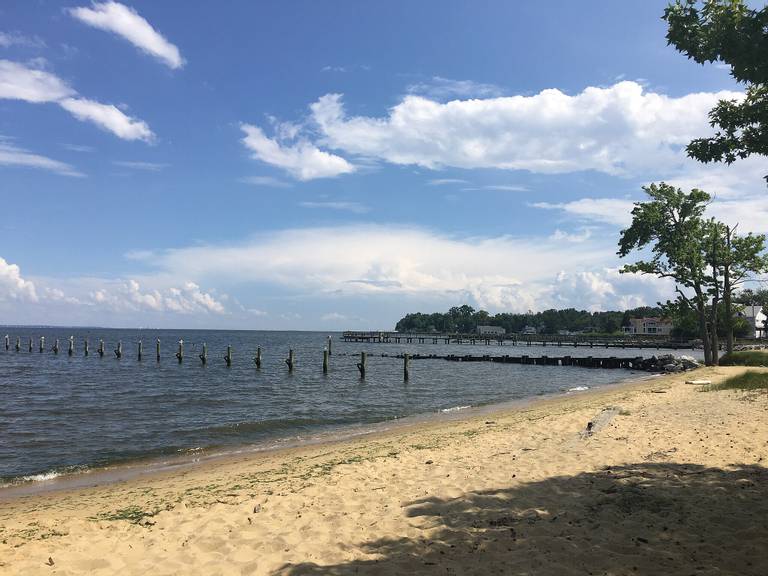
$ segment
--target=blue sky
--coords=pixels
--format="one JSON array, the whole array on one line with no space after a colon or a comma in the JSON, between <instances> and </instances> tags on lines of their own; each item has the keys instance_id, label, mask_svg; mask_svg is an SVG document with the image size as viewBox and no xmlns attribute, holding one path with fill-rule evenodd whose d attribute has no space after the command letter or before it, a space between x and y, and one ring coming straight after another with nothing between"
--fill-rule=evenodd
<instances>
[{"instance_id":1,"label":"blue sky","mask_svg":"<svg viewBox=\"0 0 768 576\"><path fill-rule=\"evenodd\" d=\"M706 113L720 97L738 97L739 88L724 65L697 66L665 44L664 1L434 2L231 2L223 6L182 2L16 2L0 8L0 323L92 324L112 326L215 327L299 329L390 328L406 311L438 311L463 302L495 312L572 306L591 309L623 308L672 297L668 283L617 275L616 239L634 201L642 199L641 185L662 179L717 194L710 211L745 230L766 231L768 212L763 183L764 158L753 158L730 167L697 165L681 149L690 138L709 134Z\"/></svg>"}]
</instances>

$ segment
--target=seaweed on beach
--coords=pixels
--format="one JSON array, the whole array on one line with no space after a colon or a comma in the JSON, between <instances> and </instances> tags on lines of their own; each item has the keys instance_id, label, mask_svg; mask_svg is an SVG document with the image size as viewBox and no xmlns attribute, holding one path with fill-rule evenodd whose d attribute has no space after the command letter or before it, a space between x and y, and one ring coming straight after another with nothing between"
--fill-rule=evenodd
<instances>
[{"instance_id":1,"label":"seaweed on beach","mask_svg":"<svg viewBox=\"0 0 768 576\"><path fill-rule=\"evenodd\" d=\"M142 509L138 506L131 506L111 512L101 513L91 518L92 520L111 521L116 521L125 520L135 524L140 524L144 519L153 517L158 514L161 510L160 508L156 508L151 511Z\"/></svg>"}]
</instances>

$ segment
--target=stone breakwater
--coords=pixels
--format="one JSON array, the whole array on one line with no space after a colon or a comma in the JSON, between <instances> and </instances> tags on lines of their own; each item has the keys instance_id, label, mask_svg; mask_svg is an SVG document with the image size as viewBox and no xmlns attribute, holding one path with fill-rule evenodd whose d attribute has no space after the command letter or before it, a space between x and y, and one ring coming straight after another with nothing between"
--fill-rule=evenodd
<instances>
[{"instance_id":1,"label":"stone breakwater","mask_svg":"<svg viewBox=\"0 0 768 576\"><path fill-rule=\"evenodd\" d=\"M651 358L645 359L636 367L638 369L650 372L675 373L697 368L703 365L692 357L688 356L676 356L669 354L668 355L652 356Z\"/></svg>"}]
</instances>

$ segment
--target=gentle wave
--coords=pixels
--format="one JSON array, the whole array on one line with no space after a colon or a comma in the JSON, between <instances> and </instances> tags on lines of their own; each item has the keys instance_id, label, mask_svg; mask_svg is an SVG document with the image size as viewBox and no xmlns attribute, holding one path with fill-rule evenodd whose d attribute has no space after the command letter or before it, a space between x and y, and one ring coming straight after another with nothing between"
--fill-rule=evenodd
<instances>
[{"instance_id":1,"label":"gentle wave","mask_svg":"<svg viewBox=\"0 0 768 576\"><path fill-rule=\"evenodd\" d=\"M444 413L458 412L459 411L471 408L471 405L466 405L464 406L458 406L439 410L439 412Z\"/></svg>"},{"instance_id":2,"label":"gentle wave","mask_svg":"<svg viewBox=\"0 0 768 576\"><path fill-rule=\"evenodd\" d=\"M569 388L568 391L585 391L589 389L589 387L587 386L577 386L575 387Z\"/></svg>"}]
</instances>

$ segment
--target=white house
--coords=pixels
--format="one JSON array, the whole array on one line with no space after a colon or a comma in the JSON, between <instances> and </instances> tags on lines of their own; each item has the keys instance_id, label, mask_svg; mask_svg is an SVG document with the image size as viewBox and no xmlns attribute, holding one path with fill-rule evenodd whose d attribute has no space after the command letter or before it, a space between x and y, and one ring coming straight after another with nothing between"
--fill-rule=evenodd
<instances>
[{"instance_id":1,"label":"white house","mask_svg":"<svg viewBox=\"0 0 768 576\"><path fill-rule=\"evenodd\" d=\"M744 318L750 325L750 331L747 335L747 338L763 338L766 334L766 320L768 317L763 311L762 306L755 306L750 305L742 307L744 308L737 312L737 316Z\"/></svg>"},{"instance_id":2,"label":"white house","mask_svg":"<svg viewBox=\"0 0 768 576\"><path fill-rule=\"evenodd\" d=\"M495 335L499 336L501 335L505 335L506 331L503 327L487 325L477 325L477 334L482 335Z\"/></svg>"},{"instance_id":3,"label":"white house","mask_svg":"<svg viewBox=\"0 0 768 576\"><path fill-rule=\"evenodd\" d=\"M648 318L630 318L630 326L624 326L623 330L625 334L654 335L669 335L673 327L672 322L668 319L656 317Z\"/></svg>"}]
</instances>

